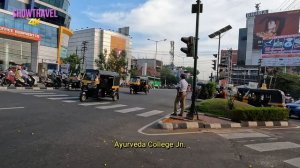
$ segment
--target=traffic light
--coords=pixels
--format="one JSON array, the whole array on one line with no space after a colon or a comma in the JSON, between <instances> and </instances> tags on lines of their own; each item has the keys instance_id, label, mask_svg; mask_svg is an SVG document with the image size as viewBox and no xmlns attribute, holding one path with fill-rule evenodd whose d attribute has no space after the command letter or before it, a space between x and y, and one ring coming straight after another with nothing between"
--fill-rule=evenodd
<instances>
[{"instance_id":1,"label":"traffic light","mask_svg":"<svg viewBox=\"0 0 300 168\"><path fill-rule=\"evenodd\" d=\"M217 58L217 54L213 54L214 57Z\"/></svg>"},{"instance_id":2,"label":"traffic light","mask_svg":"<svg viewBox=\"0 0 300 168\"><path fill-rule=\"evenodd\" d=\"M216 70L216 60L212 60L213 62L213 64L211 65L213 65L212 69L215 70Z\"/></svg>"},{"instance_id":3,"label":"traffic light","mask_svg":"<svg viewBox=\"0 0 300 168\"><path fill-rule=\"evenodd\" d=\"M188 37L182 37L181 40L182 42L186 43L187 47L183 47L182 46L181 51L185 53L187 57L194 57L195 55L195 38L192 36Z\"/></svg>"}]
</instances>

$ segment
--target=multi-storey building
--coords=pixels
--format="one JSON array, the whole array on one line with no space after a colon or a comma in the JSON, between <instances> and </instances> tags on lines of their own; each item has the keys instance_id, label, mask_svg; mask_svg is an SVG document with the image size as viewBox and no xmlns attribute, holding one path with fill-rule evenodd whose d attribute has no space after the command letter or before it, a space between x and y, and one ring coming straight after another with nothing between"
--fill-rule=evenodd
<instances>
[{"instance_id":1,"label":"multi-storey building","mask_svg":"<svg viewBox=\"0 0 300 168\"><path fill-rule=\"evenodd\" d=\"M5 70L10 66L16 64L21 64L27 66L30 70L41 73L50 69L57 70L60 63L60 58L66 57L69 37L73 34L69 27L71 18L68 12L68 9L70 5L69 0L0 0L0 69ZM39 24L32 24L32 19L40 19ZM16 17L16 11L21 11L22 17ZM45 13L41 14L42 11L52 12L51 15ZM35 13L35 18L33 18L33 13Z\"/></svg>"},{"instance_id":2,"label":"multi-storey building","mask_svg":"<svg viewBox=\"0 0 300 168\"><path fill-rule=\"evenodd\" d=\"M75 54L82 58L84 57L84 61L83 63L84 69L96 69L98 68L95 61L98 57L100 53L107 53L106 60L112 50L120 51L125 50L127 54L128 70L130 69L131 63L131 53L130 49L131 43L131 39L129 35L129 27L123 27L125 28L120 28L118 32L113 31L109 30L105 30L98 28L89 28L77 30L74 31L74 35L70 39L68 47L68 55ZM86 43L85 47L85 51L83 54L83 42Z\"/></svg>"}]
</instances>

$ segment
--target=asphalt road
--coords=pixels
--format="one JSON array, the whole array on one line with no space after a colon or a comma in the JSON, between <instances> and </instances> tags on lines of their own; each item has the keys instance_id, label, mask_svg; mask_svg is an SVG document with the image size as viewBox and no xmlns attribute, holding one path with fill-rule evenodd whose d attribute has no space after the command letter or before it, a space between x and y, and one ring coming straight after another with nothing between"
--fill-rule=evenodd
<instances>
[{"instance_id":1,"label":"asphalt road","mask_svg":"<svg viewBox=\"0 0 300 168\"><path fill-rule=\"evenodd\" d=\"M231 129L209 130L192 130L193 134L180 131L173 132L158 130L150 127L144 130L144 134L137 131L148 124L172 112L175 90L151 90L149 95L139 94L130 96L127 87L120 90L120 101L113 102L109 98L99 102L103 104L93 104L100 101L90 100L84 104L78 101L79 91L66 91L62 90L46 91L0 91L0 167L7 168L61 168L70 167L74 168L125 167L170 167L174 168L181 167L206 167L211 168L230 167L295 167L291 164L300 166L296 159L300 157L300 132L299 128L279 129ZM293 123L300 125L300 121L294 118Z\"/></svg>"}]
</instances>

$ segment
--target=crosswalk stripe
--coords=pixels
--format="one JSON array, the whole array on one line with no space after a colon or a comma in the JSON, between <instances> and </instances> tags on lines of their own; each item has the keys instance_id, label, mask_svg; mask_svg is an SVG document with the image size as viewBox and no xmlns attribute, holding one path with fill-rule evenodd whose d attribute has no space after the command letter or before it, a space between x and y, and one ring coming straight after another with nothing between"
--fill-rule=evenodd
<instances>
[{"instance_id":1,"label":"crosswalk stripe","mask_svg":"<svg viewBox=\"0 0 300 168\"><path fill-rule=\"evenodd\" d=\"M27 90L10 90L7 92L20 93L41 93L45 91L37 91L29 90L31 91Z\"/></svg>"},{"instance_id":2,"label":"crosswalk stripe","mask_svg":"<svg viewBox=\"0 0 300 168\"><path fill-rule=\"evenodd\" d=\"M145 109L146 108L135 107L133 108L131 108L119 110L115 110L115 112L124 113L134 112L137 111Z\"/></svg>"},{"instance_id":3,"label":"crosswalk stripe","mask_svg":"<svg viewBox=\"0 0 300 168\"><path fill-rule=\"evenodd\" d=\"M296 158L295 158L283 161L298 168L300 168L300 157Z\"/></svg>"},{"instance_id":4,"label":"crosswalk stripe","mask_svg":"<svg viewBox=\"0 0 300 168\"><path fill-rule=\"evenodd\" d=\"M155 110L153 110L151 111L139 114L137 114L138 116L147 117L159 114L163 112L164 111Z\"/></svg>"},{"instance_id":5,"label":"crosswalk stripe","mask_svg":"<svg viewBox=\"0 0 300 168\"><path fill-rule=\"evenodd\" d=\"M66 100L79 99L79 97L57 97L55 98L49 98L47 99L54 100Z\"/></svg>"},{"instance_id":6,"label":"crosswalk stripe","mask_svg":"<svg viewBox=\"0 0 300 168\"><path fill-rule=\"evenodd\" d=\"M290 142L272 142L268 143L262 143L256 144L244 145L252 149L260 152L271 151L286 149L295 148L299 148L300 146L299 144L297 144Z\"/></svg>"},{"instance_id":7,"label":"crosswalk stripe","mask_svg":"<svg viewBox=\"0 0 300 168\"><path fill-rule=\"evenodd\" d=\"M0 108L0 110L7 110L18 109L22 109L26 107L7 107L5 108Z\"/></svg>"},{"instance_id":8,"label":"crosswalk stripe","mask_svg":"<svg viewBox=\"0 0 300 168\"><path fill-rule=\"evenodd\" d=\"M86 106L99 105L108 104L111 102L94 102L90 103L85 103L77 104L82 106Z\"/></svg>"},{"instance_id":9,"label":"crosswalk stripe","mask_svg":"<svg viewBox=\"0 0 300 168\"><path fill-rule=\"evenodd\" d=\"M38 93L34 92L31 92L27 93L21 93L24 95L48 95L57 94L55 93L43 93L45 92Z\"/></svg>"},{"instance_id":10,"label":"crosswalk stripe","mask_svg":"<svg viewBox=\"0 0 300 168\"><path fill-rule=\"evenodd\" d=\"M234 139L249 138L257 138L268 137L270 136L261 133L255 132L244 132L240 133L221 133L217 135L219 135L223 137L223 138L230 139Z\"/></svg>"},{"instance_id":11,"label":"crosswalk stripe","mask_svg":"<svg viewBox=\"0 0 300 168\"><path fill-rule=\"evenodd\" d=\"M36 97L63 97L68 96L70 95L60 94L61 95L57 94L55 95L33 95ZM78 98L79 98L79 97L78 96Z\"/></svg>"},{"instance_id":12,"label":"crosswalk stripe","mask_svg":"<svg viewBox=\"0 0 300 168\"><path fill-rule=\"evenodd\" d=\"M101 106L95 107L98 109L109 109L121 107L128 106L126 105L121 104L117 104L115 105L105 106Z\"/></svg>"},{"instance_id":13,"label":"crosswalk stripe","mask_svg":"<svg viewBox=\"0 0 300 168\"><path fill-rule=\"evenodd\" d=\"M63 102L70 103L74 103L79 101L73 100L63 100L65 101L61 101Z\"/></svg>"}]
</instances>

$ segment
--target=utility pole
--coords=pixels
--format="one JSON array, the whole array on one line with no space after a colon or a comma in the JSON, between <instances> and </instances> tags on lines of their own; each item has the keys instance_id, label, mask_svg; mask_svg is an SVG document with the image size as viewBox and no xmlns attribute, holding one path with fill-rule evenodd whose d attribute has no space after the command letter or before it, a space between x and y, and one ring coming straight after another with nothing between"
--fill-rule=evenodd
<instances>
[{"instance_id":1,"label":"utility pole","mask_svg":"<svg viewBox=\"0 0 300 168\"><path fill-rule=\"evenodd\" d=\"M231 82L232 68L232 49L229 49L228 54L228 83L231 84L232 80Z\"/></svg>"},{"instance_id":2,"label":"utility pole","mask_svg":"<svg viewBox=\"0 0 300 168\"><path fill-rule=\"evenodd\" d=\"M87 63L86 65L85 58L85 54L87 50L87 44L88 42L87 41L83 41L82 44L82 49L81 47L82 55L82 63L81 72L84 72L86 69Z\"/></svg>"},{"instance_id":3,"label":"utility pole","mask_svg":"<svg viewBox=\"0 0 300 168\"><path fill-rule=\"evenodd\" d=\"M259 84L261 80L260 75L261 66L262 62L262 59L259 59L258 64L258 79L257 77L258 81L258 85Z\"/></svg>"},{"instance_id":4,"label":"utility pole","mask_svg":"<svg viewBox=\"0 0 300 168\"><path fill-rule=\"evenodd\" d=\"M174 68L174 52L175 54L174 49L174 44L175 42L174 41L170 41L171 48L169 54L170 52L170 57L171 67L172 71Z\"/></svg>"}]
</instances>

